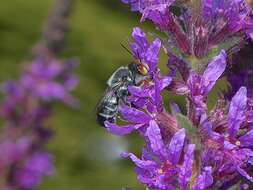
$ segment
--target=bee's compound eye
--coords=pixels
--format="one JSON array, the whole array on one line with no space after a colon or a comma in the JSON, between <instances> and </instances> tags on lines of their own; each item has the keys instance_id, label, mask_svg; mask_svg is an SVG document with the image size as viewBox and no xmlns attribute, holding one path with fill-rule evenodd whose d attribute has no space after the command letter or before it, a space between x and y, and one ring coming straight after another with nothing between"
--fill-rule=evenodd
<instances>
[{"instance_id":1,"label":"bee's compound eye","mask_svg":"<svg viewBox=\"0 0 253 190\"><path fill-rule=\"evenodd\" d=\"M149 66L146 64L141 63L141 64L138 65L138 70L141 75L147 75L149 70Z\"/></svg>"}]
</instances>

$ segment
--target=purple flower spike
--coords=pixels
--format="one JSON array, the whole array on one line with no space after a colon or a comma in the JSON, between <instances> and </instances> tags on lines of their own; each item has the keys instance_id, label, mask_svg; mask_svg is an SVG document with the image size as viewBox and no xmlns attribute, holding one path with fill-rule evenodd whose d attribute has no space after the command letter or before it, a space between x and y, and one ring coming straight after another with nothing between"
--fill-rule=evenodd
<instances>
[{"instance_id":1,"label":"purple flower spike","mask_svg":"<svg viewBox=\"0 0 253 190\"><path fill-rule=\"evenodd\" d=\"M161 42L158 38L154 40L152 44L149 44L146 38L146 34L139 28L137 27L133 29L132 35L133 41L131 44L131 48L133 52L135 58L148 65L149 67L149 72L152 73L157 67L159 55L159 53L161 46Z\"/></svg>"},{"instance_id":2,"label":"purple flower spike","mask_svg":"<svg viewBox=\"0 0 253 190\"><path fill-rule=\"evenodd\" d=\"M128 93L124 102L119 101L119 119L125 124L121 126L116 123L105 122L105 126L110 133L122 136L137 131L144 140L145 144L139 158L132 153L123 153L122 157L130 159L136 166L135 170L139 181L149 189L160 190L185 190L228 189L234 186L244 190L243 185L253 183L252 169L253 165L253 100L251 91L252 81L252 69L250 65L246 67L240 64L241 69L233 68L239 72L230 73L232 54L241 48L253 37L253 12L245 0L208 0L186 1L164 0L122 0L122 2L131 6L132 11L139 12L142 16L141 21L150 20L160 32L165 34L163 40L157 39L150 43L145 33L139 27L133 28L132 39L130 46L135 59L145 65L149 73L145 75L137 69L141 83L128 86ZM219 91L216 96L210 96L210 92L215 93L219 90L215 86L220 77L226 77L231 84L232 93L228 99L225 98L224 93ZM161 46L168 58L168 72L162 75L158 65ZM181 102L182 114L178 106L170 100L171 106L169 114L166 103L162 98L169 94L169 98L185 97L186 107ZM213 108L208 109L214 102L208 102L210 98L219 96ZM220 51L218 55L210 59L211 54ZM242 58L246 57L250 53L245 53ZM16 91L17 95L24 92ZM211 60L207 65L206 60ZM237 60L241 62L241 56Z\"/></svg>"},{"instance_id":3,"label":"purple flower spike","mask_svg":"<svg viewBox=\"0 0 253 190\"><path fill-rule=\"evenodd\" d=\"M245 87L241 87L232 99L230 105L228 116L228 131L231 137L236 135L245 116L246 107L247 103L247 90Z\"/></svg>"}]
</instances>

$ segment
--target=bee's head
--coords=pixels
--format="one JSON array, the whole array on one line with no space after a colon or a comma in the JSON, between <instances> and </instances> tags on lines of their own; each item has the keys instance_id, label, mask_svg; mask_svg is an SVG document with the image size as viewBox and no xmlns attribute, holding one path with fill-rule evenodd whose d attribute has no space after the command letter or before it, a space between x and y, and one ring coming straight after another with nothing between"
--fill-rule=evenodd
<instances>
[{"instance_id":1,"label":"bee's head","mask_svg":"<svg viewBox=\"0 0 253 190\"><path fill-rule=\"evenodd\" d=\"M149 71L149 67L148 65L137 60L135 60L130 64L128 65L129 69L133 72L142 76L147 76Z\"/></svg>"},{"instance_id":2,"label":"bee's head","mask_svg":"<svg viewBox=\"0 0 253 190\"><path fill-rule=\"evenodd\" d=\"M137 72L141 75L146 76L148 74L149 70L149 66L147 64L140 62L142 61L136 60L134 62L136 66L137 70Z\"/></svg>"},{"instance_id":3,"label":"bee's head","mask_svg":"<svg viewBox=\"0 0 253 190\"><path fill-rule=\"evenodd\" d=\"M140 63L140 65L139 63L137 67L139 74L140 74L144 76L146 76L148 74L149 70L149 66L148 65L144 63Z\"/></svg>"}]
</instances>

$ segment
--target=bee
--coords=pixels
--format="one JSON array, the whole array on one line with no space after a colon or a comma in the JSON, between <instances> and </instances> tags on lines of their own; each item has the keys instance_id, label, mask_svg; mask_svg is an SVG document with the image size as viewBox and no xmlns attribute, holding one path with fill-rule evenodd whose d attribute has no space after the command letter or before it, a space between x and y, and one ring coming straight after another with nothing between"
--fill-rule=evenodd
<instances>
[{"instance_id":1,"label":"bee","mask_svg":"<svg viewBox=\"0 0 253 190\"><path fill-rule=\"evenodd\" d=\"M108 80L107 83L107 88L103 97L98 104L96 111L97 121L100 125L104 127L104 122L107 121L112 122L110 123L115 123L118 115L118 109L120 105L124 104L128 104L127 101L127 97L129 96L128 87L131 86L139 86L143 81L147 80L148 76L149 68L147 64L141 62L141 60L135 60L126 66L123 66L117 69L111 76Z\"/></svg>"}]
</instances>

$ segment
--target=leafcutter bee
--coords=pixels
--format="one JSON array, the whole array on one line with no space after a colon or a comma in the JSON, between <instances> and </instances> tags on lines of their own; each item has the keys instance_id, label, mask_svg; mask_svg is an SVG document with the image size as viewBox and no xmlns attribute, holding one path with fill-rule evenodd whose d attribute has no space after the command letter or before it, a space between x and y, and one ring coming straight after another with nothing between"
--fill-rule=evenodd
<instances>
[{"instance_id":1,"label":"leafcutter bee","mask_svg":"<svg viewBox=\"0 0 253 190\"><path fill-rule=\"evenodd\" d=\"M137 86L141 84L142 82L148 78L148 74L149 68L147 64L141 62L141 60L135 60L127 66L123 66L117 69L111 76L107 82L107 88L103 97L98 104L96 111L97 121L101 126L104 126L104 122L107 121L112 122L110 123L115 123L118 115L118 111L119 105L126 104L127 104L127 97L129 96L128 87L131 86Z\"/></svg>"}]
</instances>

